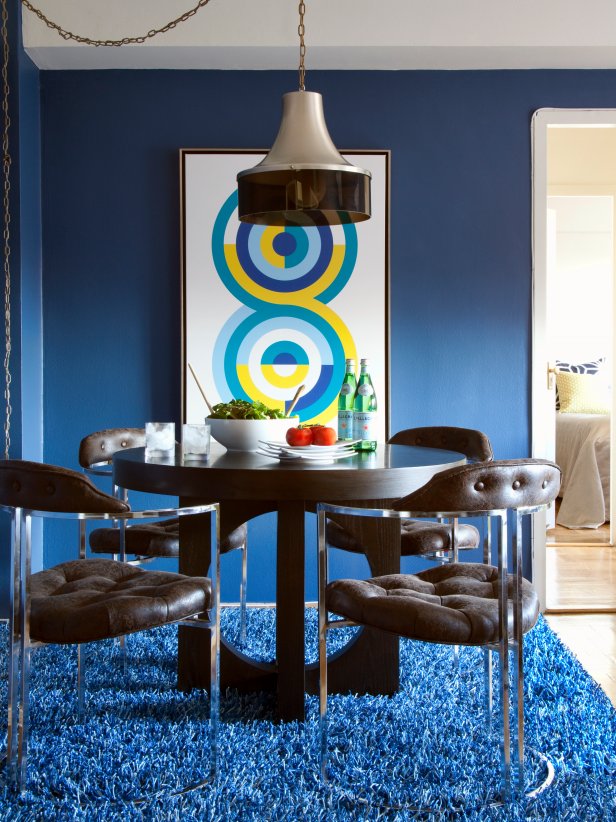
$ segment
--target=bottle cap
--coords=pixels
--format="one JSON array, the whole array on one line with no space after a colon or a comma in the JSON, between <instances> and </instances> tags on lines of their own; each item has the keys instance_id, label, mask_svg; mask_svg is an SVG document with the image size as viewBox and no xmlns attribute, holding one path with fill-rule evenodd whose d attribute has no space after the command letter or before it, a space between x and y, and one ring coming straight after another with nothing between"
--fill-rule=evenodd
<instances>
[{"instance_id":1,"label":"bottle cap","mask_svg":"<svg viewBox=\"0 0 616 822\"><path fill-rule=\"evenodd\" d=\"M367 365L368 363L368 359L366 358L362 358L360 362L362 366L363 365Z\"/></svg>"},{"instance_id":2,"label":"bottle cap","mask_svg":"<svg viewBox=\"0 0 616 822\"><path fill-rule=\"evenodd\" d=\"M347 358L346 361L346 365L349 366L353 366L355 362L356 361L352 358Z\"/></svg>"}]
</instances>

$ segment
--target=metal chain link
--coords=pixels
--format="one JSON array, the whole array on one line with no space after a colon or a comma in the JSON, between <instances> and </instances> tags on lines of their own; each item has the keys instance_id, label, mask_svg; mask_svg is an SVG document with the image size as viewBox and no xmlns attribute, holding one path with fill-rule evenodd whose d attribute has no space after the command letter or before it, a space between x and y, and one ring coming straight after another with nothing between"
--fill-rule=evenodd
<instances>
[{"instance_id":1,"label":"metal chain link","mask_svg":"<svg viewBox=\"0 0 616 822\"><path fill-rule=\"evenodd\" d=\"M192 17L202 8L208 4L211 0L199 0L195 6L160 28L150 30L144 35L133 37L125 37L118 40L99 40L76 34L63 28L58 24L47 18L43 12L27 0L21 0L22 4L50 28L54 30L65 40L73 40L77 42L93 46L116 47L132 44L142 44L149 39L173 29L179 24L185 22Z\"/></svg>"},{"instance_id":2,"label":"metal chain link","mask_svg":"<svg viewBox=\"0 0 616 822\"><path fill-rule=\"evenodd\" d=\"M305 91L305 60L306 48L304 40L305 33L304 16L306 10L304 0L300 0L299 5L299 18L298 33L300 42L299 82L299 91Z\"/></svg>"},{"instance_id":3,"label":"metal chain link","mask_svg":"<svg viewBox=\"0 0 616 822\"><path fill-rule=\"evenodd\" d=\"M3 54L2 61L2 107L3 119L2 142L3 166L3 223L5 287L4 302L5 324L5 355L4 359L5 387L4 393L6 406L4 429L5 435L5 459L9 459L11 415L12 411L11 402L11 373L10 368L11 346L11 284L10 261L10 179L11 161L9 141L10 124L9 105L9 44L7 0L2 0L1 33Z\"/></svg>"}]
</instances>

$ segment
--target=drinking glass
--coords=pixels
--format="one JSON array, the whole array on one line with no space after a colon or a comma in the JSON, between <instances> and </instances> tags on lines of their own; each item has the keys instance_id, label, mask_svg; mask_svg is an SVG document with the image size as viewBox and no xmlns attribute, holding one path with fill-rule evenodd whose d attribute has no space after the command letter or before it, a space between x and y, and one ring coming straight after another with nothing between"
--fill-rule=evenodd
<instances>
[{"instance_id":1,"label":"drinking glass","mask_svg":"<svg viewBox=\"0 0 616 822\"><path fill-rule=\"evenodd\" d=\"M183 424L182 433L182 453L184 461L200 461L207 460L209 456L210 446L210 426L206 424Z\"/></svg>"},{"instance_id":2,"label":"drinking glass","mask_svg":"<svg viewBox=\"0 0 616 822\"><path fill-rule=\"evenodd\" d=\"M167 458L174 454L175 444L175 423L171 422L146 422L145 427L145 435L146 439L145 454L146 459L153 458Z\"/></svg>"}]
</instances>

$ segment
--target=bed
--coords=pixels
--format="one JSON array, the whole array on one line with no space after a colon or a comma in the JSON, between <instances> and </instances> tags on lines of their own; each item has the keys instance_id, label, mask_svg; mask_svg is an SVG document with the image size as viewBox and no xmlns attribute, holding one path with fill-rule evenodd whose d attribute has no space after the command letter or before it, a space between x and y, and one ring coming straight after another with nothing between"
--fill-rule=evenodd
<instances>
[{"instance_id":1,"label":"bed","mask_svg":"<svg viewBox=\"0 0 616 822\"><path fill-rule=\"evenodd\" d=\"M561 502L556 523L568 528L596 528L610 519L609 499L610 483L610 416L606 414L581 414L556 412L556 461L562 471Z\"/></svg>"}]
</instances>

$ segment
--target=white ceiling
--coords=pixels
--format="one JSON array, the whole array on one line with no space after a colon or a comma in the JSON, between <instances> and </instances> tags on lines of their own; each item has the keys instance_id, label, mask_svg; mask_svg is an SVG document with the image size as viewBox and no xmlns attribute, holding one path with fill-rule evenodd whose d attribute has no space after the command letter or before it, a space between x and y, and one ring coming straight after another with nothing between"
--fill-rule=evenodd
<instances>
[{"instance_id":1,"label":"white ceiling","mask_svg":"<svg viewBox=\"0 0 616 822\"><path fill-rule=\"evenodd\" d=\"M306 0L306 69L470 69L527 68L616 68L616 0L385 0ZM62 38L23 7L23 33L25 50L40 69L148 68L243 69L294 69L298 63L297 0L212 0L189 20L141 45L114 47L84 46ZM126 36L137 36L162 26L194 6L198 0L30 0L50 18L69 31L95 39L119 39Z\"/></svg>"}]
</instances>

